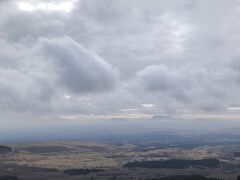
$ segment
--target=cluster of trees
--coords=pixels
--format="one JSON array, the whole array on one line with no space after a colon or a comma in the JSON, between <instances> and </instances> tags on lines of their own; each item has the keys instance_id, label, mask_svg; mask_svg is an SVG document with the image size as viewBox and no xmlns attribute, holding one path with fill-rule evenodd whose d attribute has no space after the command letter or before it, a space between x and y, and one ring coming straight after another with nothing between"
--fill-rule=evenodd
<instances>
[{"instance_id":1,"label":"cluster of trees","mask_svg":"<svg viewBox=\"0 0 240 180\"><path fill-rule=\"evenodd\" d=\"M12 152L12 148L7 146L0 146L0 154L4 154Z\"/></svg>"},{"instance_id":2,"label":"cluster of trees","mask_svg":"<svg viewBox=\"0 0 240 180\"><path fill-rule=\"evenodd\" d=\"M172 159L174 160L167 160L149 161L141 161L129 162L124 165L124 167L131 168L139 167L146 168L161 168L178 169L182 169L191 167L210 168L214 168L219 166L220 165L220 161L217 159L211 159L193 160L176 160Z\"/></svg>"},{"instance_id":3,"label":"cluster of trees","mask_svg":"<svg viewBox=\"0 0 240 180\"><path fill-rule=\"evenodd\" d=\"M28 152L35 153L58 153L67 152L71 150L71 149L68 148L63 146L31 146L33 147L29 147L23 148L23 150Z\"/></svg>"},{"instance_id":4,"label":"cluster of trees","mask_svg":"<svg viewBox=\"0 0 240 180\"><path fill-rule=\"evenodd\" d=\"M171 176L160 178L156 178L151 180L219 180L221 179L213 178L208 178L203 176L195 175L177 175L173 176Z\"/></svg>"},{"instance_id":5,"label":"cluster of trees","mask_svg":"<svg viewBox=\"0 0 240 180\"><path fill-rule=\"evenodd\" d=\"M0 176L0 180L17 180L19 179L15 176L10 176L6 175L8 176Z\"/></svg>"},{"instance_id":6,"label":"cluster of trees","mask_svg":"<svg viewBox=\"0 0 240 180\"><path fill-rule=\"evenodd\" d=\"M102 169L68 169L64 171L64 173L72 176L81 175L85 175L91 173L97 172L101 172L105 170Z\"/></svg>"},{"instance_id":7,"label":"cluster of trees","mask_svg":"<svg viewBox=\"0 0 240 180\"><path fill-rule=\"evenodd\" d=\"M234 157L240 157L240 152L235 152L234 155Z\"/></svg>"},{"instance_id":8,"label":"cluster of trees","mask_svg":"<svg viewBox=\"0 0 240 180\"><path fill-rule=\"evenodd\" d=\"M148 178L145 180L222 180L222 179L207 177L202 176L198 175L172 175L174 176L170 176L159 178ZM69 174L70 175L85 175L87 172L87 174L91 172L95 172L104 171L100 169L70 169L65 171L70 172L74 174ZM0 176L0 180L20 180L15 176L10 176L6 175L8 176ZM237 180L240 180L240 174L237 178ZM76 173L86 173L84 174L75 174ZM91 177L91 179L94 179L94 177ZM117 178L115 177L116 178L111 178L113 179Z\"/></svg>"}]
</instances>

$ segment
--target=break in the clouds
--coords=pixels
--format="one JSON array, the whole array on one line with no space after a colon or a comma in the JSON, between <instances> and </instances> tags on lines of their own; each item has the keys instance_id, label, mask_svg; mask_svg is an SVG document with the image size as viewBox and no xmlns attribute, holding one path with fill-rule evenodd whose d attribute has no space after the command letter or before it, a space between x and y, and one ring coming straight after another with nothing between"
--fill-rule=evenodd
<instances>
[{"instance_id":1,"label":"break in the clouds","mask_svg":"<svg viewBox=\"0 0 240 180\"><path fill-rule=\"evenodd\" d=\"M153 116L180 117L207 117L206 114L214 114L214 117L220 117L223 113L226 118L234 113L236 118L238 111L232 111L240 106L239 90L240 86L239 52L240 38L240 0L195 0L169 0L77 0L45 1L31 0L19 1L6 0L0 2L0 110L4 117L21 115L27 119L60 117L67 117L71 119L90 117L130 118L135 117L139 119Z\"/></svg>"}]
</instances>

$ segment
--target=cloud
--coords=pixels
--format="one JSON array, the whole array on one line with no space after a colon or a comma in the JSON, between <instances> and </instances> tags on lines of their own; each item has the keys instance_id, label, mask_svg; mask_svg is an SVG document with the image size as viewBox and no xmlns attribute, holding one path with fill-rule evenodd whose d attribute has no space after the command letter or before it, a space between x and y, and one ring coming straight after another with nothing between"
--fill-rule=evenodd
<instances>
[{"instance_id":1,"label":"cloud","mask_svg":"<svg viewBox=\"0 0 240 180\"><path fill-rule=\"evenodd\" d=\"M29 74L20 70L16 69L0 69L0 106L2 111L7 112L5 111L22 113L26 112L37 112L48 111L49 103L51 99L55 92L53 85L45 77L40 75L36 73L29 72Z\"/></svg>"},{"instance_id":2,"label":"cloud","mask_svg":"<svg viewBox=\"0 0 240 180\"><path fill-rule=\"evenodd\" d=\"M109 64L93 52L82 47L81 45L70 38L65 37L57 39L51 39L41 38L30 46L19 43L10 43L5 41L1 41L1 47L5 50L0 53L1 62L0 60L0 103L1 111L16 113L25 113L25 112L45 115L51 112L70 112L75 111L79 112L83 111L87 112L87 106L79 103L73 102L66 103L63 98L64 94L69 93L78 99L77 94L86 93L90 94L101 93L105 91L109 91L113 89L117 83L118 79L118 72ZM79 107L73 107L77 105Z\"/></svg>"},{"instance_id":3,"label":"cloud","mask_svg":"<svg viewBox=\"0 0 240 180\"><path fill-rule=\"evenodd\" d=\"M175 71L170 69L164 65L157 65L153 66L149 66L147 67L143 70L137 73L137 77L139 77L142 81L144 83L145 87L151 91L161 91L165 92L166 91L170 91L177 88L180 88L180 86L187 86L187 80L189 80L185 77L184 73L179 73L179 71Z\"/></svg>"},{"instance_id":4,"label":"cloud","mask_svg":"<svg viewBox=\"0 0 240 180\"><path fill-rule=\"evenodd\" d=\"M51 59L54 65L56 65L57 81L60 85L68 89L74 93L88 93L108 90L112 89L115 85L118 78L118 74L116 70L108 63L92 51L86 49L81 45L75 41L70 38L64 38L49 40L43 38L39 40L39 45L43 50L46 59Z\"/></svg>"},{"instance_id":5,"label":"cloud","mask_svg":"<svg viewBox=\"0 0 240 180\"><path fill-rule=\"evenodd\" d=\"M35 117L52 115L56 116L87 115L91 114L100 116L123 113L121 110L139 109L136 113L146 113L152 115L176 116L183 112L199 112L232 113L231 107L239 107L240 67L239 59L240 55L238 48L240 44L239 33L240 4L237 0L221 1L212 1L198 0L194 1L184 0L180 1L138 0L127 1L109 0L96 1L88 0L71 1L74 7L67 13L56 11L35 10L30 12L20 10L16 1L5 0L0 2L0 43L1 47L0 56L0 102L1 112L12 114L26 111L36 113ZM45 0L41 1L26 0L30 5L49 3ZM55 4L60 2L54 0L50 3Z\"/></svg>"},{"instance_id":6,"label":"cloud","mask_svg":"<svg viewBox=\"0 0 240 180\"><path fill-rule=\"evenodd\" d=\"M30 12L38 10L47 11L51 12L52 11L71 12L69 11L71 11L73 7L73 3L70 1L65 1L64 3L64 1L57 4L53 3L45 3L33 4L26 2L19 2L18 4L18 8L23 11L27 11Z\"/></svg>"},{"instance_id":7,"label":"cloud","mask_svg":"<svg viewBox=\"0 0 240 180\"><path fill-rule=\"evenodd\" d=\"M230 67L226 67L219 69L213 69L209 67L189 66L187 65L176 68L171 68L164 65L156 65L154 66L147 66L144 70L137 72L137 78L139 82L147 93L153 93L153 96L157 96L160 98L158 103L161 103L162 99L164 104L166 100L175 102L161 105L169 108L178 109L179 103L184 110L185 108L195 110L209 111L224 110L228 104L235 100L236 93L232 91L234 87L240 87L236 80L237 78L236 73ZM224 87L228 84L228 88Z\"/></svg>"}]
</instances>

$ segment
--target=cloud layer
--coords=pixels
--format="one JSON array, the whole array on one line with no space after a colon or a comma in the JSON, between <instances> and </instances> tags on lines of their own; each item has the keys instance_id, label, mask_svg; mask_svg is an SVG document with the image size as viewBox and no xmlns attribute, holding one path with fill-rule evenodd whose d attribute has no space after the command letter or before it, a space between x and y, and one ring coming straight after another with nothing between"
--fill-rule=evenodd
<instances>
[{"instance_id":1,"label":"cloud layer","mask_svg":"<svg viewBox=\"0 0 240 180\"><path fill-rule=\"evenodd\" d=\"M34 8L30 11L23 10L19 1L5 0L0 2L0 100L1 113L5 115L12 114L16 116L23 113L26 118L79 117L93 116L100 117L135 117L142 118L151 116L182 117L190 114L194 119L194 113L198 119L200 113L204 118L207 114L222 115L232 115L240 112L230 110L240 106L240 65L239 61L240 53L238 48L240 44L240 2L236 0L226 0L216 1L198 0L194 1L188 0L179 1L175 0L152 0L148 1L142 0L120 0L79 0L71 1L72 8L67 12L61 9L55 10L40 8ZM33 7L39 7L40 1L23 1ZM66 1L51 1L56 6ZM40 3L48 3L46 0Z\"/></svg>"}]
</instances>

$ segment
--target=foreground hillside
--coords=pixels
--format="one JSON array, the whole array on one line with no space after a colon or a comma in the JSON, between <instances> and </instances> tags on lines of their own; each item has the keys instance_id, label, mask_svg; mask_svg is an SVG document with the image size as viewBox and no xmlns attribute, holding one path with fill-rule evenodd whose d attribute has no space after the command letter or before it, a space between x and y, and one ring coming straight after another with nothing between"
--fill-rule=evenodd
<instances>
[{"instance_id":1,"label":"foreground hillside","mask_svg":"<svg viewBox=\"0 0 240 180\"><path fill-rule=\"evenodd\" d=\"M140 179L185 180L213 180L217 179L232 180L236 180L240 172L240 158L236 155L240 147L238 144L224 145L213 145L190 148L170 147L158 147L140 146L132 144L117 145L115 144L99 144L90 142L69 141L65 142L55 142L21 145L12 144L4 147L9 147L8 151L0 155L0 179L32 179L84 179ZM3 153L4 148L1 149Z\"/></svg>"}]
</instances>

